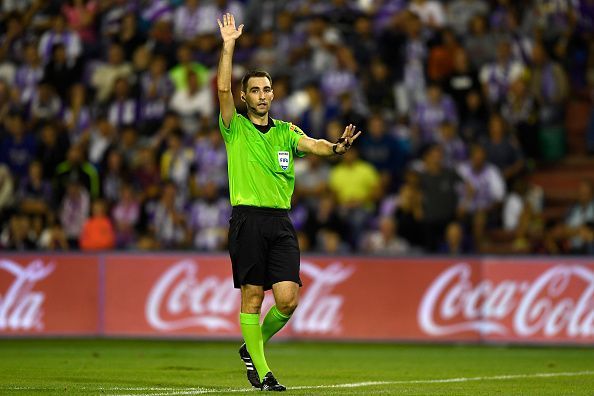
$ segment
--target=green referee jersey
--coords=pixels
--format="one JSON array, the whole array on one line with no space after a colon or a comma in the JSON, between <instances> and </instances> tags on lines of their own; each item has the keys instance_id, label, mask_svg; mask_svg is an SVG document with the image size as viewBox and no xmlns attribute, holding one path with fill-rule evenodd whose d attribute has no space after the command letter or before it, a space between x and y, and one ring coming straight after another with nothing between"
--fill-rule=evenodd
<instances>
[{"instance_id":1,"label":"green referee jersey","mask_svg":"<svg viewBox=\"0 0 594 396\"><path fill-rule=\"evenodd\" d=\"M265 133L260 132L249 119L235 112L230 123L229 129L225 127L221 116L219 116L219 126L227 149L230 198L232 206L243 205L260 207L289 209L291 205L291 197L293 193L295 177L294 170L294 156L303 157L304 153L298 152L297 147L299 141L304 135L303 131L293 124L278 120L272 120L273 126Z\"/></svg>"}]
</instances>

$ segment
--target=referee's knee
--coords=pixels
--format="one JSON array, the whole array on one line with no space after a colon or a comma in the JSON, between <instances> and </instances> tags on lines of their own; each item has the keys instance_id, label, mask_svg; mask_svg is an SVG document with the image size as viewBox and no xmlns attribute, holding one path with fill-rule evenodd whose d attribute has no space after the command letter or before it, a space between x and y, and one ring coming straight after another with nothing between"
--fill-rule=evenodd
<instances>
[{"instance_id":1,"label":"referee's knee","mask_svg":"<svg viewBox=\"0 0 594 396\"><path fill-rule=\"evenodd\" d=\"M277 301L276 304L278 310L283 314L289 316L293 314L293 313L296 309L298 305L298 301L296 297L292 299L284 301Z\"/></svg>"}]
</instances>

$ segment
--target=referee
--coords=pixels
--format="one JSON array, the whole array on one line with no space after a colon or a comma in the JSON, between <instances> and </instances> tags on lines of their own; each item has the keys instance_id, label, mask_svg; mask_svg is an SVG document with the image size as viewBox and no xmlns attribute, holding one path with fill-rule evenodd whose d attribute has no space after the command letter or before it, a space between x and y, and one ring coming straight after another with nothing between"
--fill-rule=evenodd
<instances>
[{"instance_id":1,"label":"referee","mask_svg":"<svg viewBox=\"0 0 594 396\"><path fill-rule=\"evenodd\" d=\"M361 132L354 135L355 125L347 126L341 138L334 144L322 139L313 139L306 136L300 128L290 123L269 118L269 110L274 96L270 74L264 71L250 71L242 79L241 100L247 105L247 118L237 113L231 88L232 57L236 40L242 35L243 25L236 28L234 16L228 13L218 22L223 42L223 46L218 68L217 80L220 109L219 126L227 149L230 198L233 208L230 221L228 246L232 263L234 286L241 289L240 325L245 342L239 350L240 356L247 369L247 378L254 387L268 391L285 391L285 387L278 383L268 366L264 354L264 344L287 323L297 306L301 281L299 276L300 256L296 233L288 215L294 184L294 156L301 157L308 153L324 156L343 155ZM260 313L265 291L272 289L276 305L271 308L260 326Z\"/></svg>"}]
</instances>

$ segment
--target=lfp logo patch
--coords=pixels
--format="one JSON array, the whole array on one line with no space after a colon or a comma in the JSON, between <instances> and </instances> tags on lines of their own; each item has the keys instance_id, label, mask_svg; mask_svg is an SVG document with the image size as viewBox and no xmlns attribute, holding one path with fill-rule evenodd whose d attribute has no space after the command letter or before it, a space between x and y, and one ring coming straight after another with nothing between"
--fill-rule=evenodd
<instances>
[{"instance_id":1,"label":"lfp logo patch","mask_svg":"<svg viewBox=\"0 0 594 396\"><path fill-rule=\"evenodd\" d=\"M279 151L278 154L278 161L280 166L283 170L287 170L289 166L289 152L287 151Z\"/></svg>"}]
</instances>

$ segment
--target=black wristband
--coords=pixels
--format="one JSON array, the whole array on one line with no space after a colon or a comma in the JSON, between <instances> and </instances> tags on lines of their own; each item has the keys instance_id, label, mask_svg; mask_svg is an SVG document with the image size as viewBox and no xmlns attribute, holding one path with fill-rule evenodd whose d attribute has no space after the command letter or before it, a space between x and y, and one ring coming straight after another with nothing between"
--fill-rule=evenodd
<instances>
[{"instance_id":1,"label":"black wristband","mask_svg":"<svg viewBox=\"0 0 594 396\"><path fill-rule=\"evenodd\" d=\"M336 151L336 149L338 145L339 144L334 144L332 147L333 152L338 155L341 155L345 153L340 153Z\"/></svg>"}]
</instances>

